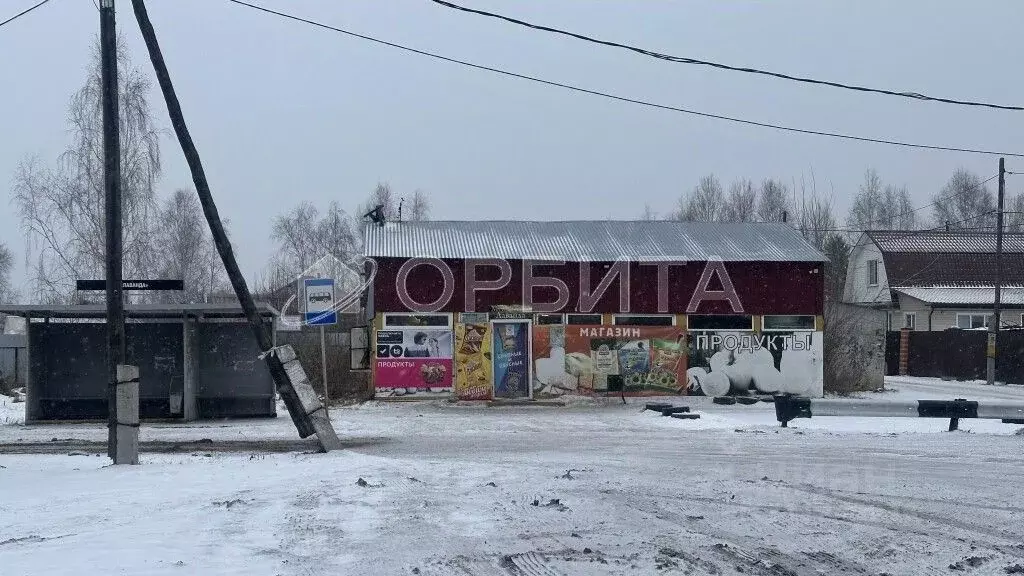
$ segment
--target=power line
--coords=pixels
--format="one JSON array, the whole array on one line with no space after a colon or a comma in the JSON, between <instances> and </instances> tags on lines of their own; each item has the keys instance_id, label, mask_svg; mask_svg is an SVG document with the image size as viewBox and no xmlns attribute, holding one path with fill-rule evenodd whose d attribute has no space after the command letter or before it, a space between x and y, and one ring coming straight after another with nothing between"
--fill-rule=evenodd
<instances>
[{"instance_id":1,"label":"power line","mask_svg":"<svg viewBox=\"0 0 1024 576\"><path fill-rule=\"evenodd\" d=\"M760 69L737 66L687 57L669 55L625 44L596 38L560 29L532 23L500 14L466 7L443 0L429 0L434 3L451 9L497 19L532 29L558 34L601 45L627 50L657 59L680 63L707 66L719 69L768 76L803 83L826 86L868 93L873 93L925 101L930 101L958 105L1016 111L1024 111L1024 107L1018 106L995 104L986 102L954 99L930 96L915 92L902 92L810 78Z\"/></svg>"},{"instance_id":2,"label":"power line","mask_svg":"<svg viewBox=\"0 0 1024 576\"><path fill-rule=\"evenodd\" d=\"M741 124L789 132L909 148L999 156L1024 157L1024 153L932 145L875 138L839 133L799 128L710 113L637 99L549 80L470 62L402 45L346 30L294 15L270 9L240 0L226 0L229 2L281 17L405 51L476 69L483 70L506 76L618 101L669 111Z\"/></svg>"},{"instance_id":3,"label":"power line","mask_svg":"<svg viewBox=\"0 0 1024 576\"><path fill-rule=\"evenodd\" d=\"M51 0L42 0L36 4L20 12L1 22L0 23L0 27L12 22L17 19L48 3Z\"/></svg>"}]
</instances>

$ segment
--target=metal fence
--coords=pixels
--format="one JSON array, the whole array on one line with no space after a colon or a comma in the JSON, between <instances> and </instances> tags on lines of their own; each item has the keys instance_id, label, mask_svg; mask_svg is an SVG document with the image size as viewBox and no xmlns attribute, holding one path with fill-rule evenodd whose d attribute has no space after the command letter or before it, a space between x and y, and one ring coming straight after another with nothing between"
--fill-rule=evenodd
<instances>
[{"instance_id":1,"label":"metal fence","mask_svg":"<svg viewBox=\"0 0 1024 576\"><path fill-rule=\"evenodd\" d=\"M943 331L909 331L909 352L907 364L907 375L963 380L984 380L986 376L986 352L988 332L980 330L967 330L952 329ZM999 333L996 379L998 381L1024 385L1024 330L1006 330ZM887 336L886 357L887 375L899 375L899 364L900 332L889 332Z\"/></svg>"}]
</instances>

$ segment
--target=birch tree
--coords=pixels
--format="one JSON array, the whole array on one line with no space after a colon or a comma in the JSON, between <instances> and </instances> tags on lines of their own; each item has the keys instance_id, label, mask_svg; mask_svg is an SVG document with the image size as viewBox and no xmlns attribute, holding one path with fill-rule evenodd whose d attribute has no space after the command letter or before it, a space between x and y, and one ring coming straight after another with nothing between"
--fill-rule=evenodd
<instances>
[{"instance_id":1,"label":"birch tree","mask_svg":"<svg viewBox=\"0 0 1024 576\"><path fill-rule=\"evenodd\" d=\"M362 233L370 222L364 215L379 206L386 221L390 222L399 221L399 206L402 207L401 219L407 221L425 221L430 219L432 204L428 195L422 190L415 190L409 198L405 198L394 192L389 183L383 182L378 184L374 190L365 201L359 206L358 213L359 218L358 227L359 232Z\"/></svg>"},{"instance_id":2,"label":"birch tree","mask_svg":"<svg viewBox=\"0 0 1024 576\"><path fill-rule=\"evenodd\" d=\"M757 216L757 191L751 181L747 179L743 179L731 184L724 208L722 220L730 222L753 222Z\"/></svg>"},{"instance_id":3,"label":"birch tree","mask_svg":"<svg viewBox=\"0 0 1024 576\"><path fill-rule=\"evenodd\" d=\"M180 294L169 292L159 293L155 298L164 301L179 301L183 303L196 303L207 302L214 293L227 288L227 280L219 254L215 246L197 196L194 192L180 189L162 203L157 212L156 238L155 247L156 256L155 273L164 278L184 280L184 291Z\"/></svg>"},{"instance_id":4,"label":"birch tree","mask_svg":"<svg viewBox=\"0 0 1024 576\"><path fill-rule=\"evenodd\" d=\"M698 184L685 199L681 198L679 207L674 215L674 219L684 221L709 222L716 222L721 220L725 209L725 197L719 180L713 174L702 177Z\"/></svg>"},{"instance_id":5,"label":"birch tree","mask_svg":"<svg viewBox=\"0 0 1024 576\"><path fill-rule=\"evenodd\" d=\"M958 169L943 188L933 198L933 224L938 227L948 225L953 229L976 228L990 228L994 226L996 205L992 192L983 184L980 176L963 169Z\"/></svg>"},{"instance_id":6,"label":"birch tree","mask_svg":"<svg viewBox=\"0 0 1024 576\"><path fill-rule=\"evenodd\" d=\"M10 249L5 245L0 242L0 304L12 303L16 298L11 279L11 273L13 269L14 258Z\"/></svg>"},{"instance_id":7,"label":"birch tree","mask_svg":"<svg viewBox=\"0 0 1024 576\"><path fill-rule=\"evenodd\" d=\"M1004 216L1004 222L1005 230L1009 232L1024 233L1024 193L1018 195L1010 201L1005 203L1004 210L1006 212Z\"/></svg>"},{"instance_id":8,"label":"birch tree","mask_svg":"<svg viewBox=\"0 0 1024 576\"><path fill-rule=\"evenodd\" d=\"M32 156L20 162L13 180L14 202L28 241L31 283L36 301L67 302L71 300L77 279L103 278L105 269L105 219L104 158L102 120L102 93L99 50L94 44L92 63L84 84L70 99L67 120L71 142L52 166ZM123 242L125 277L147 277L154 268L153 219L155 208L155 185L161 173L159 136L149 105L150 80L129 59L123 44L118 42Z\"/></svg>"},{"instance_id":9,"label":"birch tree","mask_svg":"<svg viewBox=\"0 0 1024 576\"><path fill-rule=\"evenodd\" d=\"M769 178L762 182L757 212L758 219L762 222L782 222L787 214L791 212L791 207L788 198L788 190L786 186L780 182Z\"/></svg>"}]
</instances>

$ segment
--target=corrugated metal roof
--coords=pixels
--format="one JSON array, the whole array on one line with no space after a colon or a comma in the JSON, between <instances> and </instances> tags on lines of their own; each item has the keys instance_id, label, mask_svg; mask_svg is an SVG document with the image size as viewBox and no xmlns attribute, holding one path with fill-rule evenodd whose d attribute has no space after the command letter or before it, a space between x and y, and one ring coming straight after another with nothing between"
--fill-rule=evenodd
<instances>
[{"instance_id":1,"label":"corrugated metal roof","mask_svg":"<svg viewBox=\"0 0 1024 576\"><path fill-rule=\"evenodd\" d=\"M894 288L894 291L928 303L954 305L994 305L994 286L978 287L938 287L908 287ZM1002 287L1001 292L1001 304L1008 306L1024 306L1024 287Z\"/></svg>"},{"instance_id":2,"label":"corrugated metal roof","mask_svg":"<svg viewBox=\"0 0 1024 576\"><path fill-rule=\"evenodd\" d=\"M659 221L431 221L391 223L366 227L365 254L371 257L500 258L511 259L581 261L613 261L621 259L636 261L705 261L716 258L726 261L826 261L825 256L804 240L798 231L783 223L710 223Z\"/></svg>"},{"instance_id":3,"label":"corrugated metal roof","mask_svg":"<svg viewBox=\"0 0 1024 576\"><path fill-rule=\"evenodd\" d=\"M866 233L882 252L955 253L994 253L996 248L996 236L994 232L958 231L868 231ZM1018 233L1004 233L1003 251L1009 253L1024 253L1024 234Z\"/></svg>"},{"instance_id":4,"label":"corrugated metal roof","mask_svg":"<svg viewBox=\"0 0 1024 576\"><path fill-rule=\"evenodd\" d=\"M968 254L964 253L938 253L888 252L883 254L886 275L891 286L916 286L920 287L943 286L993 286L996 267L995 253ZM1002 281L1007 285L1024 285L1024 253L1009 253L1002 256Z\"/></svg>"}]
</instances>

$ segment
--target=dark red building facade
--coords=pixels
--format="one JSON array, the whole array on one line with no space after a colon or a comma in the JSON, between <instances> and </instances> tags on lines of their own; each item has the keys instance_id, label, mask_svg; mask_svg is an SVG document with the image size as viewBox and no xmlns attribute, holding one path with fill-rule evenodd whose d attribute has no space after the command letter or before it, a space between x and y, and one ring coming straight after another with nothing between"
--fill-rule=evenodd
<instances>
[{"instance_id":1,"label":"dark red building facade","mask_svg":"<svg viewBox=\"0 0 1024 576\"><path fill-rule=\"evenodd\" d=\"M707 224L668 222L459 222L391 223L367 230L367 256L376 262L369 301L374 323L374 378L379 396L455 396L462 399L555 397L567 395L750 394L788 391L820 395L822 317L824 304L824 257L786 224Z\"/></svg>"}]
</instances>

